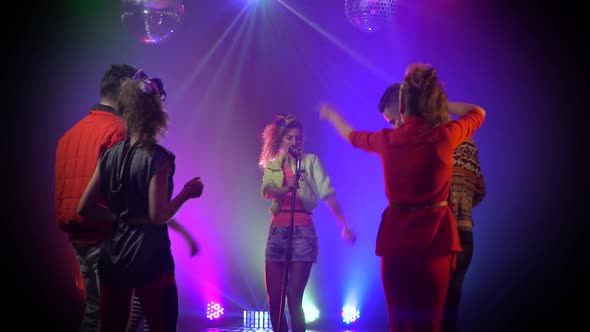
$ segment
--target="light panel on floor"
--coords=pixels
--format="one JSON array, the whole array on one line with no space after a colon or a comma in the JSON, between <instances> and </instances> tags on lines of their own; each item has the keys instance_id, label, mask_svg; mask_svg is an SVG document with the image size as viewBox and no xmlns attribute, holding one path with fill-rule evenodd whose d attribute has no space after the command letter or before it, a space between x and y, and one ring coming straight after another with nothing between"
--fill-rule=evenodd
<instances>
[{"instance_id":1,"label":"light panel on floor","mask_svg":"<svg viewBox=\"0 0 590 332\"><path fill-rule=\"evenodd\" d=\"M250 328L271 328L270 316L268 311L243 311L243 327Z\"/></svg>"},{"instance_id":2,"label":"light panel on floor","mask_svg":"<svg viewBox=\"0 0 590 332\"><path fill-rule=\"evenodd\" d=\"M349 324L356 321L360 316L360 312L356 307L348 305L345 305L342 310L342 319L344 323Z\"/></svg>"},{"instance_id":3,"label":"light panel on floor","mask_svg":"<svg viewBox=\"0 0 590 332\"><path fill-rule=\"evenodd\" d=\"M206 317L211 320L215 320L220 318L223 314L224 313L224 309L221 305L221 304L215 302L211 302L207 304L207 310Z\"/></svg>"},{"instance_id":4,"label":"light panel on floor","mask_svg":"<svg viewBox=\"0 0 590 332\"><path fill-rule=\"evenodd\" d=\"M303 309L306 323L309 323L315 321L319 318L319 311L314 305L310 304L303 304Z\"/></svg>"}]
</instances>

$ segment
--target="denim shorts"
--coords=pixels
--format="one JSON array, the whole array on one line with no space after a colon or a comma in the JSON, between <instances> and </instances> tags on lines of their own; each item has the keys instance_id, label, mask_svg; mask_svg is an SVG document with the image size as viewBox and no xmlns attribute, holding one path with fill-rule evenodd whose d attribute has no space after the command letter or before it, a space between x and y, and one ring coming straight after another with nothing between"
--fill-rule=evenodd
<instances>
[{"instance_id":1,"label":"denim shorts","mask_svg":"<svg viewBox=\"0 0 590 332\"><path fill-rule=\"evenodd\" d=\"M314 226L294 226L292 256L291 261L302 261L315 263L317 261L318 251L318 239L315 228ZM270 228L266 244L265 255L265 261L270 262L284 262L287 245L289 226L281 226L271 225Z\"/></svg>"}]
</instances>

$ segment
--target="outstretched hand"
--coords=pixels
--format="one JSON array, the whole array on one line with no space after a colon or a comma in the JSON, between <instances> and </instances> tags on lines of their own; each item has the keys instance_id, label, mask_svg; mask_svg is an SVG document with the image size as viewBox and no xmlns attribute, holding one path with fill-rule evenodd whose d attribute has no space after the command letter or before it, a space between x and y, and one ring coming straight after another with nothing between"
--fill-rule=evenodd
<instances>
[{"instance_id":1,"label":"outstretched hand","mask_svg":"<svg viewBox=\"0 0 590 332\"><path fill-rule=\"evenodd\" d=\"M327 103L322 103L320 110L320 119L326 120L333 126L343 139L350 142L350 134L353 130L352 126L349 124L337 110L335 107Z\"/></svg>"},{"instance_id":2,"label":"outstretched hand","mask_svg":"<svg viewBox=\"0 0 590 332\"><path fill-rule=\"evenodd\" d=\"M183 190L188 194L189 198L197 198L201 196L204 188L204 184L201 182L200 177L195 177L187 182L184 186Z\"/></svg>"},{"instance_id":3,"label":"outstretched hand","mask_svg":"<svg viewBox=\"0 0 590 332\"><path fill-rule=\"evenodd\" d=\"M180 232L181 235L188 245L189 247L189 257L193 257L197 255L199 251L199 248L198 244L194 238L188 233L184 233Z\"/></svg>"},{"instance_id":4,"label":"outstretched hand","mask_svg":"<svg viewBox=\"0 0 590 332\"><path fill-rule=\"evenodd\" d=\"M189 252L190 257L194 257L199 251L199 247L197 241L184 226L174 219L173 219L168 222L168 226L172 229L178 232L188 245L190 250L190 254Z\"/></svg>"},{"instance_id":5,"label":"outstretched hand","mask_svg":"<svg viewBox=\"0 0 590 332\"><path fill-rule=\"evenodd\" d=\"M186 239L188 243L189 242L190 254L189 252L190 257L194 257L199 251L199 248L197 242L192 238L190 238L190 242L189 239Z\"/></svg>"},{"instance_id":6,"label":"outstretched hand","mask_svg":"<svg viewBox=\"0 0 590 332\"><path fill-rule=\"evenodd\" d=\"M341 237L342 239L352 245L354 245L356 241L356 236L355 232L346 226L342 229Z\"/></svg>"},{"instance_id":7,"label":"outstretched hand","mask_svg":"<svg viewBox=\"0 0 590 332\"><path fill-rule=\"evenodd\" d=\"M334 116L337 112L335 108L331 105L327 103L323 103L320 107L320 119L328 119L328 120Z\"/></svg>"}]
</instances>

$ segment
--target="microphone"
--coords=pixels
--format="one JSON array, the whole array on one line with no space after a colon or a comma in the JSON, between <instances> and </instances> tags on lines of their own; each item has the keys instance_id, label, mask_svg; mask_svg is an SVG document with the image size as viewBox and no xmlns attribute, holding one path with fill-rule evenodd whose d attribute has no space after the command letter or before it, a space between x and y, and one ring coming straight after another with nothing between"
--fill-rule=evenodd
<instances>
[{"instance_id":1,"label":"microphone","mask_svg":"<svg viewBox=\"0 0 590 332\"><path fill-rule=\"evenodd\" d=\"M294 146L290 146L292 147L289 147L288 151L291 156L295 158L299 158L301 155L302 150L301 147Z\"/></svg>"},{"instance_id":2,"label":"microphone","mask_svg":"<svg viewBox=\"0 0 590 332\"><path fill-rule=\"evenodd\" d=\"M301 165L301 159L302 147L292 146L288 148L288 152L291 156L295 158L296 162L296 175L299 181L301 181L302 177L301 172L302 174Z\"/></svg>"}]
</instances>

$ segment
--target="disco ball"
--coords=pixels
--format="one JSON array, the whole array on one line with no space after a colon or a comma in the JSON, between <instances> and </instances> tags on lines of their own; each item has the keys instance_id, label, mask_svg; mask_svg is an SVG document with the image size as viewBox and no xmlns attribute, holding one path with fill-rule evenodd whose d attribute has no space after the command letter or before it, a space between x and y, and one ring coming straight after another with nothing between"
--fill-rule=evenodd
<instances>
[{"instance_id":1,"label":"disco ball","mask_svg":"<svg viewBox=\"0 0 590 332\"><path fill-rule=\"evenodd\" d=\"M345 13L348 20L355 28L365 32L371 32L379 30L391 22L398 0L345 0Z\"/></svg>"},{"instance_id":2,"label":"disco ball","mask_svg":"<svg viewBox=\"0 0 590 332\"><path fill-rule=\"evenodd\" d=\"M158 44L168 39L177 31L183 20L184 14L183 0L123 0L121 7L121 21L129 33L135 38L141 42L147 44Z\"/></svg>"}]
</instances>

